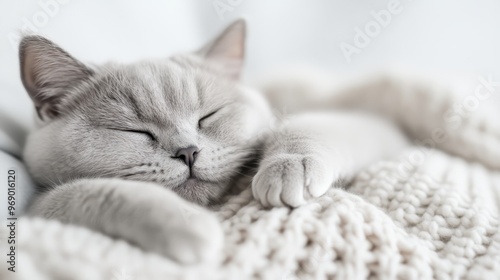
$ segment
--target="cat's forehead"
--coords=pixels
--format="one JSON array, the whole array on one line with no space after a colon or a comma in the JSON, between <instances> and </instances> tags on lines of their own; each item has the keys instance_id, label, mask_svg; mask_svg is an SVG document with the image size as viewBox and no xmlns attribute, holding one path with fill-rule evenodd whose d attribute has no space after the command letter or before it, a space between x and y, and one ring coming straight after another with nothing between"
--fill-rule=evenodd
<instances>
[{"instance_id":1,"label":"cat's forehead","mask_svg":"<svg viewBox=\"0 0 500 280\"><path fill-rule=\"evenodd\" d=\"M162 62L152 63L144 62L120 67L111 72L108 79L116 78L116 81L107 84L117 88L116 95L121 95L129 98L137 103L151 103L156 102L160 105L160 103L172 109L185 109L186 106L190 107L200 103L207 89L202 86L207 82L207 75L200 70L193 67L188 67L179 65L171 61L166 61Z\"/></svg>"},{"instance_id":2,"label":"cat's forehead","mask_svg":"<svg viewBox=\"0 0 500 280\"><path fill-rule=\"evenodd\" d=\"M103 68L93 87L98 97L100 114L118 114L117 116L127 115L127 117L136 116L140 119L151 121L159 121L163 122L181 117L188 117L203 109L207 110L214 109L231 99L232 95L226 92L232 90L231 86L204 65L186 58L178 57L162 61L144 62L128 65L113 65Z\"/></svg>"}]
</instances>

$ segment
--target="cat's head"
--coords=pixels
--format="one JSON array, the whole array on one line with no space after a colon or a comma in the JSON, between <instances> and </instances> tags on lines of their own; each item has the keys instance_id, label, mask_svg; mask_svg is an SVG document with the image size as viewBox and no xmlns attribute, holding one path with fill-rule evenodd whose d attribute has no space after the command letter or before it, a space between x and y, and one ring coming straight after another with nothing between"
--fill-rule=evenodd
<instances>
[{"instance_id":1,"label":"cat's head","mask_svg":"<svg viewBox=\"0 0 500 280\"><path fill-rule=\"evenodd\" d=\"M269 107L259 94L244 87L238 83L244 56L245 22L237 21L227 28L220 36L197 52L151 61L144 61L127 65L113 64L91 67L85 65L48 40L37 36L24 37L20 45L21 76L24 86L32 99L42 124L31 134L25 148L24 157L33 176L40 185L49 186L84 177L117 177L126 179L155 182L173 190L186 199L204 205L211 203L221 196L251 154L259 134L268 127L271 116Z\"/></svg>"}]
</instances>

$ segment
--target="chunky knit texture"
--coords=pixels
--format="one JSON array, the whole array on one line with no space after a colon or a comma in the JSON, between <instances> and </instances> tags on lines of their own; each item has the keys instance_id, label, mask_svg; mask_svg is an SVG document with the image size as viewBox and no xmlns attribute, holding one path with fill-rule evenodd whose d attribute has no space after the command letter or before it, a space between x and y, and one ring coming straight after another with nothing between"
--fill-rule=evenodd
<instances>
[{"instance_id":1,"label":"chunky knit texture","mask_svg":"<svg viewBox=\"0 0 500 280\"><path fill-rule=\"evenodd\" d=\"M217 213L224 227L226 236L224 252L213 263L192 267L182 267L156 255L145 253L122 241L117 241L87 229L44 220L23 218L19 223L18 239L19 259L16 273L7 272L5 267L1 267L1 279L83 279L87 280L192 279L390 279L496 279L500 278L500 232L499 221L496 217L500 204L500 174L486 169L482 165L467 162L436 151L423 153L420 148L412 148L397 159L377 163L358 175L349 190L337 188L330 190L326 195L295 210L284 208L264 209L252 199L250 189L233 197ZM418 154L423 155L422 161L409 167L403 175L400 169Z\"/></svg>"}]
</instances>

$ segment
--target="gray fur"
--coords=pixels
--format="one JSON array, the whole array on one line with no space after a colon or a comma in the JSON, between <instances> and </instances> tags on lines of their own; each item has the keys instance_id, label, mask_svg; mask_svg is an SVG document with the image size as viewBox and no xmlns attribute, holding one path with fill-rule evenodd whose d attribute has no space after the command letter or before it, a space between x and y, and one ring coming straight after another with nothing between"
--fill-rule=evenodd
<instances>
[{"instance_id":1,"label":"gray fur","mask_svg":"<svg viewBox=\"0 0 500 280\"><path fill-rule=\"evenodd\" d=\"M43 186L51 186L55 183L64 183L76 178L105 177L154 182L173 190L186 199L205 206L214 202L223 194L243 163L249 160L255 137L269 122L269 109L259 95L237 84L235 80L224 76L203 57L193 54L183 54L166 59L140 62L131 65L109 64L85 72L93 73L64 88L52 89L51 96L41 101L34 100L41 106L49 107L52 114L44 117L55 116L30 136L25 151L25 159L36 180ZM177 150L192 145L202 148L192 172L199 180L193 185L188 187L184 184L189 176L189 168L178 159L172 158ZM46 40L38 37L27 37L21 44L21 49L28 48L34 43L42 53L54 53L62 51ZM154 135L154 140L140 133L126 132L131 130L148 132ZM50 73L52 69L44 69L42 75L45 80L51 80ZM215 114L198 126L199 119L217 110ZM65 54L47 58L42 54L44 64L49 59L57 60ZM49 62L49 66L59 67L61 61ZM50 95L44 88L40 96ZM50 106L41 102L50 102Z\"/></svg>"},{"instance_id":2,"label":"gray fur","mask_svg":"<svg viewBox=\"0 0 500 280\"><path fill-rule=\"evenodd\" d=\"M206 206L217 202L235 183L249 178L240 173L259 156L264 157L251 183L254 197L266 206L301 206L307 199L323 195L332 184L341 178L350 176L365 165L402 147L406 141L396 129L370 117L336 114L308 114L295 116L275 130L270 130L273 119L269 105L262 96L238 83L244 54L245 24L238 20L212 42L196 53L177 55L169 58L126 65L112 63L95 67L86 66L46 39L34 36L23 38L20 48L22 80L38 111L40 127L29 136L24 155L29 170L44 192L35 199L30 214L85 226L112 236L122 238L149 251L153 251L185 263L209 259L222 245L222 231L215 217L195 204ZM183 160L175 157L177 150L195 145L200 149L191 172Z\"/></svg>"}]
</instances>

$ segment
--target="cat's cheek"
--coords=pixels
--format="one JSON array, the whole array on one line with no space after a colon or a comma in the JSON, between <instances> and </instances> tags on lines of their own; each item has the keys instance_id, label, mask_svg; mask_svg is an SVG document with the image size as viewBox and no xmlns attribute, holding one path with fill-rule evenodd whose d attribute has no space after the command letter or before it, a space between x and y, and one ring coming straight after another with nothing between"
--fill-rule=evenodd
<instances>
[{"instance_id":1,"label":"cat's cheek","mask_svg":"<svg viewBox=\"0 0 500 280\"><path fill-rule=\"evenodd\" d=\"M259 138L266 133L269 129L265 122L261 119L261 116L257 116L253 111L247 110L241 123L238 127L238 136L241 142L246 143L254 141Z\"/></svg>"},{"instance_id":2,"label":"cat's cheek","mask_svg":"<svg viewBox=\"0 0 500 280\"><path fill-rule=\"evenodd\" d=\"M122 135L109 133L111 134L96 134L86 136L95 140L88 144L84 145L78 144L84 141L73 141L72 144L80 146L80 156L77 164L82 172L95 172L104 171L113 169L119 171L125 166L138 165L148 162L154 153L153 148L148 143L148 138L141 135L131 134L128 138Z\"/></svg>"},{"instance_id":3,"label":"cat's cheek","mask_svg":"<svg viewBox=\"0 0 500 280\"><path fill-rule=\"evenodd\" d=\"M244 135L247 140L251 140L266 134L271 130L274 124L273 119L274 119L273 114L269 105L266 99L258 92L249 89L245 89L242 93L245 100L244 105L241 106L238 111L239 111L241 116L243 125L240 129L245 131L247 135Z\"/></svg>"}]
</instances>

